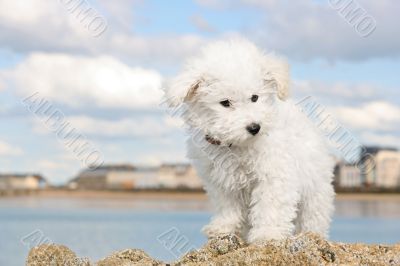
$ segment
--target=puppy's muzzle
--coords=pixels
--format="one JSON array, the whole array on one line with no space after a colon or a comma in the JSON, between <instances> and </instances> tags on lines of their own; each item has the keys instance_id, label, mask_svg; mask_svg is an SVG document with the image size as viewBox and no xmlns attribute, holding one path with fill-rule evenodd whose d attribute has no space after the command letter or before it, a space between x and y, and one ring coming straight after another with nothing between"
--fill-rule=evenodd
<instances>
[{"instance_id":1,"label":"puppy's muzzle","mask_svg":"<svg viewBox=\"0 0 400 266\"><path fill-rule=\"evenodd\" d=\"M252 135L255 136L259 132L261 127L260 126L260 125L256 123L252 123L246 127L247 131Z\"/></svg>"}]
</instances>

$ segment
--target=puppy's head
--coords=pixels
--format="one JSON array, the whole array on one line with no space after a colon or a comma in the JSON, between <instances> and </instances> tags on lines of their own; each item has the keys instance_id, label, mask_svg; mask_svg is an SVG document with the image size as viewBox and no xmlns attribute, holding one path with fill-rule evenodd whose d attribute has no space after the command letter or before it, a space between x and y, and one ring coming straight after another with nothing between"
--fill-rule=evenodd
<instances>
[{"instance_id":1,"label":"puppy's head","mask_svg":"<svg viewBox=\"0 0 400 266\"><path fill-rule=\"evenodd\" d=\"M277 110L280 101L284 101L288 96L289 71L287 63L283 60L273 55L262 53L254 44L242 39L216 42L205 47L200 55L188 61L184 70L175 78L171 82L166 90L166 97L170 105L175 107L183 104L188 106L184 116L187 123L202 131L204 135L208 135L224 144L244 145L249 141L256 139L260 135L266 134L273 125Z\"/></svg>"}]
</instances>

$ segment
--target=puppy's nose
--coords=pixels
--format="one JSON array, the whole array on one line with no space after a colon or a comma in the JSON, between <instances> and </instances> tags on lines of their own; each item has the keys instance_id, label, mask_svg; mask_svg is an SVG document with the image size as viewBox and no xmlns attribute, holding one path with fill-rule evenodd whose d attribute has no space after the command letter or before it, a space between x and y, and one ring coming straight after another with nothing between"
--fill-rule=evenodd
<instances>
[{"instance_id":1,"label":"puppy's nose","mask_svg":"<svg viewBox=\"0 0 400 266\"><path fill-rule=\"evenodd\" d=\"M260 131L260 125L255 123L252 123L246 127L247 131L254 136L255 135Z\"/></svg>"}]
</instances>

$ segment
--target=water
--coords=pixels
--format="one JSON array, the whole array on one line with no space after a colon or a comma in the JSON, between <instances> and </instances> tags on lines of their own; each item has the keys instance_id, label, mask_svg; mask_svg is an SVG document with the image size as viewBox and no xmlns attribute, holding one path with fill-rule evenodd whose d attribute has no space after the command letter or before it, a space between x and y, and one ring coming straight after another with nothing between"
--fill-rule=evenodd
<instances>
[{"instance_id":1,"label":"water","mask_svg":"<svg viewBox=\"0 0 400 266\"><path fill-rule=\"evenodd\" d=\"M202 200L170 200L93 199L21 198L0 199L0 265L14 266L23 265L28 252L31 247L41 242L61 243L71 248L80 256L97 260L117 250L128 248L139 248L144 250L153 257L167 261L174 260L188 250L203 245L206 240L200 233L200 228L210 219L209 208L206 202ZM400 200L395 198L382 200L340 200L336 202L336 211L331 230L331 240L346 242L359 242L392 244L400 241ZM174 238L180 239L177 247L171 247Z\"/></svg>"}]
</instances>

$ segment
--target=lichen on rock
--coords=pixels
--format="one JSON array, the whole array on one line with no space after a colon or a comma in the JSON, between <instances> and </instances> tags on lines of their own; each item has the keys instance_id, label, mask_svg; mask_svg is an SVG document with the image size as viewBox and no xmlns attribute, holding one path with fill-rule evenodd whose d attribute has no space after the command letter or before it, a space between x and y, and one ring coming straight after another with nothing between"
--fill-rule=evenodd
<instances>
[{"instance_id":1,"label":"lichen on rock","mask_svg":"<svg viewBox=\"0 0 400 266\"><path fill-rule=\"evenodd\" d=\"M84 258L78 258L75 253L68 248L62 245L45 244L33 248L30 252L27 260L26 265L33 266L89 266L91 265L88 259Z\"/></svg>"},{"instance_id":2,"label":"lichen on rock","mask_svg":"<svg viewBox=\"0 0 400 266\"><path fill-rule=\"evenodd\" d=\"M43 245L33 249L30 253L27 262L27 266L46 266L50 265L85 266L89 265L108 266L151 266L162 265L181 266L186 265L190 266L205 265L237 266L246 265L285 265L354 265L372 265L381 266L388 265L395 266L400 265L400 244L391 246L358 244L349 244L330 242L315 234L307 233L281 240L270 241L257 245L247 245L238 237L234 235L221 236L211 240L199 250L190 252L177 261L169 264L153 259L141 250L130 249L114 253L108 257L94 264L85 259L80 259L70 250L64 246L50 245Z\"/></svg>"},{"instance_id":3,"label":"lichen on rock","mask_svg":"<svg viewBox=\"0 0 400 266\"><path fill-rule=\"evenodd\" d=\"M97 266L151 266L164 265L159 261L153 259L142 250L134 249L128 249L123 251L113 253L113 254L106 258L96 263Z\"/></svg>"}]
</instances>

